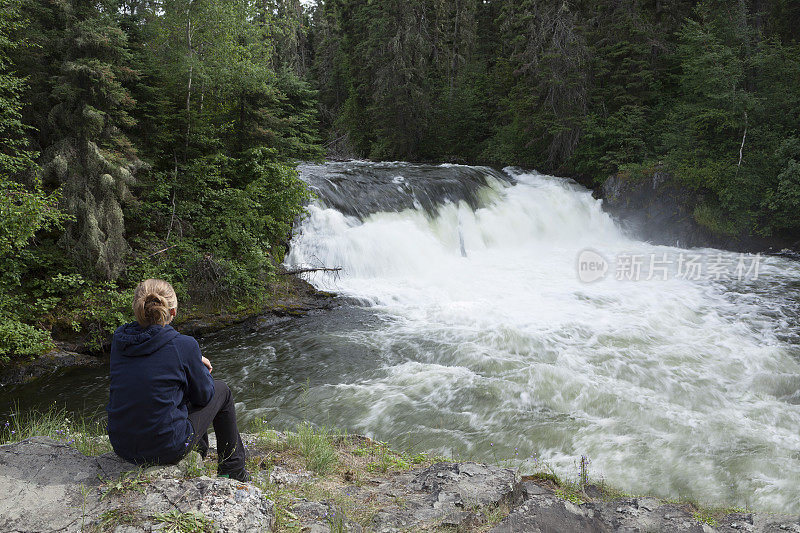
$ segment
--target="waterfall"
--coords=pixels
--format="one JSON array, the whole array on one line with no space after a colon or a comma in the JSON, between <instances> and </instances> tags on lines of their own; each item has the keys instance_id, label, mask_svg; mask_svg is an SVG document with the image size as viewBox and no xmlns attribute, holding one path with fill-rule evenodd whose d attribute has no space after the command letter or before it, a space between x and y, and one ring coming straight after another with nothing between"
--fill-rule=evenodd
<instances>
[{"instance_id":1,"label":"waterfall","mask_svg":"<svg viewBox=\"0 0 800 533\"><path fill-rule=\"evenodd\" d=\"M778 511L800 511L800 355L798 327L799 263L778 257L730 256L717 250L691 250L651 245L624 234L587 190L568 180L509 168L503 173L480 167L358 163L301 166L301 174L319 194L293 240L287 263L293 267L310 266L342 267L340 278L315 273L308 279L318 287L356 298L382 318L378 326L358 333L358 341L381 361L380 369L328 386L322 400L327 409L346 409L352 427L403 441L406 434L447 451L457 442L470 453L532 453L569 476L576 456L589 455L594 472L633 492L687 495L718 503L747 504ZM608 272L594 283L582 283L576 272L577 257L587 249L608 263ZM696 256L706 269L701 276L680 276L681 259ZM619 275L624 258L643 258L636 279ZM759 265L758 277L734 276L735 261ZM711 264L728 257L732 264L726 276L712 275Z\"/></svg>"}]
</instances>

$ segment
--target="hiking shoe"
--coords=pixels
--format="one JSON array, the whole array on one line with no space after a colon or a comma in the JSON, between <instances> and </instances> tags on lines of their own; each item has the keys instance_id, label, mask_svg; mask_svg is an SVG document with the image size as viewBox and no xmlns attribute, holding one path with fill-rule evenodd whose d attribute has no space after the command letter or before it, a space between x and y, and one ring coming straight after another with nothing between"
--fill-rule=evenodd
<instances>
[{"instance_id":1,"label":"hiking shoe","mask_svg":"<svg viewBox=\"0 0 800 533\"><path fill-rule=\"evenodd\" d=\"M249 473L246 469L242 469L240 472L234 473L230 473L218 474L217 478L228 478L233 479L237 481L243 482L247 482L251 481L251 477Z\"/></svg>"}]
</instances>

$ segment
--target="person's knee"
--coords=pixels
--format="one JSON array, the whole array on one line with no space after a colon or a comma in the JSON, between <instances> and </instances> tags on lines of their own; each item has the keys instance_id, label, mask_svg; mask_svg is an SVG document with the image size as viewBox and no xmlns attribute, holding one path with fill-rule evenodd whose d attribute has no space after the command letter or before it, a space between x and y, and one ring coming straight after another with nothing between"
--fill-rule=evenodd
<instances>
[{"instance_id":1,"label":"person's knee","mask_svg":"<svg viewBox=\"0 0 800 533\"><path fill-rule=\"evenodd\" d=\"M220 380L214 380L215 390L215 395L217 395L221 398L226 398L224 399L232 398L232 394L229 387L224 381Z\"/></svg>"}]
</instances>

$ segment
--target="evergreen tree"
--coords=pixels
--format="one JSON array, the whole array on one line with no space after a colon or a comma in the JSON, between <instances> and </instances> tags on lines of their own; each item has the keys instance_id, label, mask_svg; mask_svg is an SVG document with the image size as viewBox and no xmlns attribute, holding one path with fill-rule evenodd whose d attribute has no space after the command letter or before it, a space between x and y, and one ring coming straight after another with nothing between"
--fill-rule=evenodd
<instances>
[{"instance_id":1,"label":"evergreen tree","mask_svg":"<svg viewBox=\"0 0 800 533\"><path fill-rule=\"evenodd\" d=\"M19 48L19 44L12 37L22 26L18 4L12 0L0 0L0 178L5 180L33 166L35 155L28 147L27 129L23 123L21 115L22 104L20 97L24 88L24 80L14 73L10 55Z\"/></svg>"},{"instance_id":2,"label":"evergreen tree","mask_svg":"<svg viewBox=\"0 0 800 533\"><path fill-rule=\"evenodd\" d=\"M20 56L19 63L30 78L29 119L38 131L35 140L42 154L43 180L46 187L61 188L64 211L73 219L59 241L83 271L109 279L115 278L122 269L129 246L126 240L122 204L132 199L129 188L134 182L133 175L140 166L133 147L122 130L134 124L128 112L134 104L123 84L137 75L129 67L125 36L116 22L117 11L114 2L74 1L27 5L34 25L30 31L32 44Z\"/></svg>"},{"instance_id":3,"label":"evergreen tree","mask_svg":"<svg viewBox=\"0 0 800 533\"><path fill-rule=\"evenodd\" d=\"M34 161L36 154L29 149L27 137L30 129L23 124L21 118L22 101L21 96L25 88L25 80L14 73L10 55L18 51L22 43L18 37L23 24L18 4L5 0L0 0L0 362L8 361L10 355L36 355L50 348L49 335L22 320L30 304L21 299L19 292L26 267L31 260L27 246L38 230L58 224L62 217L56 206L58 199L56 194L47 195L41 191Z\"/></svg>"},{"instance_id":4,"label":"evergreen tree","mask_svg":"<svg viewBox=\"0 0 800 533\"><path fill-rule=\"evenodd\" d=\"M578 32L577 23L578 15L566 0L554 3L535 0L513 0L503 5L500 17L503 34L507 37L507 61L499 64L498 76L514 76L515 82L503 100L496 136L489 144L488 152L497 152L501 157L525 164L552 169L560 166L571 156L578 143L588 103L589 56L585 37Z\"/></svg>"}]
</instances>

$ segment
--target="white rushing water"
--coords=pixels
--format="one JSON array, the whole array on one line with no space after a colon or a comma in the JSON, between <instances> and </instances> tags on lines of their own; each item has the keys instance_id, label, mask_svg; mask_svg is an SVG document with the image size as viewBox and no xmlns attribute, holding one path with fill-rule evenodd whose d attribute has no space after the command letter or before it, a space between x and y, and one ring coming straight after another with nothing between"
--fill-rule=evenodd
<instances>
[{"instance_id":1,"label":"white rushing water","mask_svg":"<svg viewBox=\"0 0 800 533\"><path fill-rule=\"evenodd\" d=\"M523 173L512 187L492 180L484 192L484 207L474 210L464 204L444 204L435 217L420 210L375 213L360 220L314 204L294 241L288 263L295 265L342 267L341 276L315 275L310 279L316 286L360 299L384 317L379 328L352 334L386 359L380 370L329 387L326 401L347 406L352 427L373 435L404 435L401 442L488 459L513 460L532 456L553 466L560 475L574 476L580 454L590 458L590 475L634 493L692 497L706 503L746 505L773 512L800 512L800 358L795 317L786 311L786 288L800 288L799 263L775 257L761 258L758 280L727 279L727 274L687 280L677 276L677 256L697 253L705 266L720 256L717 250L688 251L652 245L626 237L589 192L562 179ZM606 278L591 284L579 281L575 267L580 250L595 249L611 263ZM616 280L615 260L622 253L644 258L642 280ZM669 270L646 280L651 254L668 254ZM522 469L534 469L532 459Z\"/></svg>"}]
</instances>

